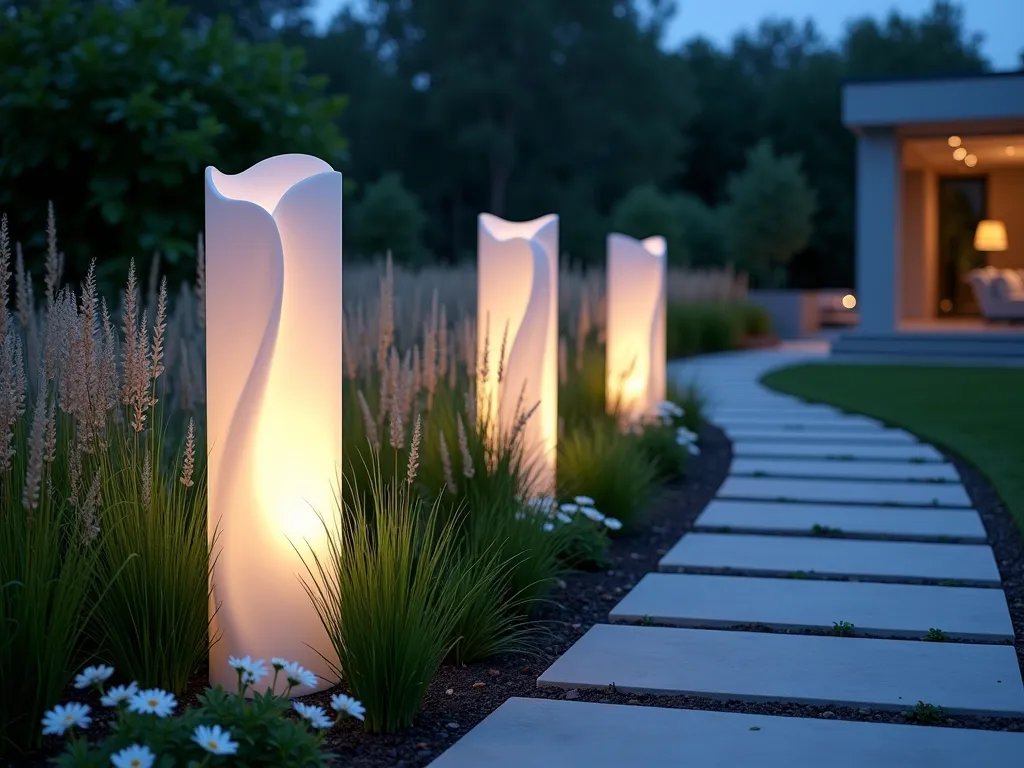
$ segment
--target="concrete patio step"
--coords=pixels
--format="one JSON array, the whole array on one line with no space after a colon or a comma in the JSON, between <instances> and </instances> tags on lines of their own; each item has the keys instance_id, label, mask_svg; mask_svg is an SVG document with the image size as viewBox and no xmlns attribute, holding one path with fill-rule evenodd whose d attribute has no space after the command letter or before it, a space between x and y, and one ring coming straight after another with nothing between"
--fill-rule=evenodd
<instances>
[{"instance_id":1,"label":"concrete patio step","mask_svg":"<svg viewBox=\"0 0 1024 768\"><path fill-rule=\"evenodd\" d=\"M873 482L762 477L728 477L718 491L718 498L753 499L771 501L865 504L879 505L971 508L971 500L960 484L882 481Z\"/></svg>"},{"instance_id":2,"label":"concrete patio step","mask_svg":"<svg viewBox=\"0 0 1024 768\"><path fill-rule=\"evenodd\" d=\"M913 435L899 430L880 428L855 432L837 430L825 425L810 426L801 430L790 430L767 426L746 426L733 428L727 427L722 429L732 441L754 441L816 443L850 445L860 444L869 445L891 445L914 444L918 442Z\"/></svg>"},{"instance_id":3,"label":"concrete patio step","mask_svg":"<svg viewBox=\"0 0 1024 768\"><path fill-rule=\"evenodd\" d=\"M747 625L760 625L786 631L810 629L832 631L840 621L854 625L851 634L858 636L924 638L932 628L941 630L948 638L995 642L1013 641L1014 632L1006 600L1002 590L992 589L853 582L822 581L687 574L652 573L645 576L610 612L611 622L640 622L648 619L653 623L684 627L726 628Z\"/></svg>"},{"instance_id":4,"label":"concrete patio step","mask_svg":"<svg viewBox=\"0 0 1024 768\"><path fill-rule=\"evenodd\" d=\"M611 686L624 693L685 694L725 700L794 702L803 704L907 710L921 700L950 714L1024 716L1024 690L1013 646L911 641L617 625L596 625L539 677L537 685L564 688L605 688Z\"/></svg>"},{"instance_id":5,"label":"concrete patio step","mask_svg":"<svg viewBox=\"0 0 1024 768\"><path fill-rule=\"evenodd\" d=\"M694 523L695 530L714 530L735 533L748 533L831 536L919 541L954 541L984 543L988 538L978 512L962 509L813 504L715 499L705 509Z\"/></svg>"},{"instance_id":6,"label":"concrete patio step","mask_svg":"<svg viewBox=\"0 0 1024 768\"><path fill-rule=\"evenodd\" d=\"M747 441L734 439L732 447L734 457L809 458L815 459L853 461L863 460L905 462L911 463L922 462L945 462L945 457L932 446L920 443L891 444L887 445L826 443L774 442L762 440Z\"/></svg>"},{"instance_id":7,"label":"concrete patio step","mask_svg":"<svg viewBox=\"0 0 1024 768\"><path fill-rule=\"evenodd\" d=\"M621 768L632 765L641 768L745 768L756 765L765 768L945 768L1012 766L1024 751L1024 734L1005 732L756 715L536 699L511 698L431 764L433 768Z\"/></svg>"},{"instance_id":8,"label":"concrete patio step","mask_svg":"<svg viewBox=\"0 0 1024 768\"><path fill-rule=\"evenodd\" d=\"M666 572L708 572L752 575L833 578L854 578L871 581L925 583L930 582L955 582L959 585L997 586L1002 582L991 548L985 545L853 540L823 538L704 533L688 533L659 561L659 570Z\"/></svg>"},{"instance_id":9,"label":"concrete patio step","mask_svg":"<svg viewBox=\"0 0 1024 768\"><path fill-rule=\"evenodd\" d=\"M936 462L920 463L896 463L885 461L837 461L825 459L799 459L738 457L733 460L728 474L736 476L761 476L818 479L911 481L922 482L960 482L960 477L953 464Z\"/></svg>"}]
</instances>

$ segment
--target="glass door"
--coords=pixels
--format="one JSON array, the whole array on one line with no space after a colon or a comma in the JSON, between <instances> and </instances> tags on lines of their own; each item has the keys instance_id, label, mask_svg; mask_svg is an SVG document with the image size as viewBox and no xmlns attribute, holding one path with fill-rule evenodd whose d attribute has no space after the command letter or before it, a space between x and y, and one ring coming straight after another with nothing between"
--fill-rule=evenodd
<instances>
[{"instance_id":1,"label":"glass door","mask_svg":"<svg viewBox=\"0 0 1024 768\"><path fill-rule=\"evenodd\" d=\"M977 223L986 217L987 199L987 176L959 177L939 178L938 245L938 317L978 316L979 309L971 287L966 278L970 270L986 266L986 255L973 248L974 235Z\"/></svg>"}]
</instances>

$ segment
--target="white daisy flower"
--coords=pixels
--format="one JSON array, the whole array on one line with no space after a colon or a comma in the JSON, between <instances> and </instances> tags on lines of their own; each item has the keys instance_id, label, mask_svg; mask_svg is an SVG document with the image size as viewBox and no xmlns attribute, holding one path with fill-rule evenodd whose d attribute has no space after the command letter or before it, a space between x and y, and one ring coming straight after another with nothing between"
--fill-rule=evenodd
<instances>
[{"instance_id":1,"label":"white daisy flower","mask_svg":"<svg viewBox=\"0 0 1024 768\"><path fill-rule=\"evenodd\" d=\"M271 664L273 668L277 671L283 670L287 666L289 662L281 657L273 657L271 660Z\"/></svg>"},{"instance_id":2,"label":"white daisy flower","mask_svg":"<svg viewBox=\"0 0 1024 768\"><path fill-rule=\"evenodd\" d=\"M114 671L113 667L104 665L86 667L82 672L77 675L74 681L75 688L79 689L83 689L90 686L102 684L113 675Z\"/></svg>"},{"instance_id":3,"label":"white daisy flower","mask_svg":"<svg viewBox=\"0 0 1024 768\"><path fill-rule=\"evenodd\" d=\"M111 755L111 764L116 768L151 768L155 761L156 756L147 746L135 744L125 748L118 752Z\"/></svg>"},{"instance_id":4,"label":"white daisy flower","mask_svg":"<svg viewBox=\"0 0 1024 768\"><path fill-rule=\"evenodd\" d=\"M622 523L618 519L610 517L606 517L603 522L605 526L611 530L617 531L622 529Z\"/></svg>"},{"instance_id":5,"label":"white daisy flower","mask_svg":"<svg viewBox=\"0 0 1024 768\"><path fill-rule=\"evenodd\" d=\"M588 496L576 496L574 499L574 503L582 507L593 507L595 503L594 499Z\"/></svg>"},{"instance_id":6,"label":"white daisy flower","mask_svg":"<svg viewBox=\"0 0 1024 768\"><path fill-rule=\"evenodd\" d=\"M174 695L160 689L154 688L142 690L132 696L127 703L129 711L142 714L152 714L162 718L171 715L177 703Z\"/></svg>"},{"instance_id":7,"label":"white daisy flower","mask_svg":"<svg viewBox=\"0 0 1024 768\"><path fill-rule=\"evenodd\" d=\"M602 522L605 520L605 516L596 509L592 507L584 507L581 511L584 516L593 521L598 522Z\"/></svg>"},{"instance_id":8,"label":"white daisy flower","mask_svg":"<svg viewBox=\"0 0 1024 768\"><path fill-rule=\"evenodd\" d=\"M526 513L522 511L517 511L515 514L515 519L521 521L526 519Z\"/></svg>"},{"instance_id":9,"label":"white daisy flower","mask_svg":"<svg viewBox=\"0 0 1024 768\"><path fill-rule=\"evenodd\" d=\"M120 685L110 688L101 698L101 702L104 706L111 707L117 706L123 703L138 692L138 686L135 681L127 685Z\"/></svg>"},{"instance_id":10,"label":"white daisy flower","mask_svg":"<svg viewBox=\"0 0 1024 768\"><path fill-rule=\"evenodd\" d=\"M558 512L557 517L558 521L564 524L568 524L572 522L572 518L568 515L563 512Z\"/></svg>"},{"instance_id":11,"label":"white daisy flower","mask_svg":"<svg viewBox=\"0 0 1024 768\"><path fill-rule=\"evenodd\" d=\"M700 455L700 449L697 444L691 443L688 447L691 455Z\"/></svg>"},{"instance_id":12,"label":"white daisy flower","mask_svg":"<svg viewBox=\"0 0 1024 768\"><path fill-rule=\"evenodd\" d=\"M321 706L308 705L298 702L294 702L293 707L300 716L309 722L312 727L320 729L330 728L334 722L328 717L326 712Z\"/></svg>"},{"instance_id":13,"label":"white daisy flower","mask_svg":"<svg viewBox=\"0 0 1024 768\"><path fill-rule=\"evenodd\" d=\"M352 697L342 694L336 694L331 697L330 703L332 708L339 714L343 714L360 720L364 720L365 708L359 701Z\"/></svg>"},{"instance_id":14,"label":"white daisy flower","mask_svg":"<svg viewBox=\"0 0 1024 768\"><path fill-rule=\"evenodd\" d=\"M254 685L258 683L270 673L263 659L258 659L250 662L249 666L243 670L242 677L243 683L250 685Z\"/></svg>"},{"instance_id":15,"label":"white daisy flower","mask_svg":"<svg viewBox=\"0 0 1024 768\"><path fill-rule=\"evenodd\" d=\"M290 687L302 686L311 688L315 688L317 684L317 676L312 672L307 670L296 662L289 662L284 668L288 684Z\"/></svg>"},{"instance_id":16,"label":"white daisy flower","mask_svg":"<svg viewBox=\"0 0 1024 768\"><path fill-rule=\"evenodd\" d=\"M550 532L554 531L555 527L553 523L549 521L543 524L543 532Z\"/></svg>"},{"instance_id":17,"label":"white daisy flower","mask_svg":"<svg viewBox=\"0 0 1024 768\"><path fill-rule=\"evenodd\" d=\"M42 735L62 735L71 728L86 728L92 723L92 718L88 716L90 709L89 705L72 702L67 704L58 705L45 713L42 719Z\"/></svg>"},{"instance_id":18,"label":"white daisy flower","mask_svg":"<svg viewBox=\"0 0 1024 768\"><path fill-rule=\"evenodd\" d=\"M564 503L560 506L560 510L565 513L573 514L579 511L580 509L579 505L574 503Z\"/></svg>"},{"instance_id":19,"label":"white daisy flower","mask_svg":"<svg viewBox=\"0 0 1024 768\"><path fill-rule=\"evenodd\" d=\"M199 725L194 731L192 740L209 753L217 755L234 755L238 749L238 743L231 740L231 733L217 725L209 726Z\"/></svg>"}]
</instances>

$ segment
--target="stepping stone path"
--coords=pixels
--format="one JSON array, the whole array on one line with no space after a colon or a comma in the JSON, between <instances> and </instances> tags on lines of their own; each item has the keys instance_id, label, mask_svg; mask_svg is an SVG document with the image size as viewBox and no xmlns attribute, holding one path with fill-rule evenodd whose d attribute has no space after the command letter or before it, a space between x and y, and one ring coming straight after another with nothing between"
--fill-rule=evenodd
<instances>
[{"instance_id":1,"label":"stepping stone path","mask_svg":"<svg viewBox=\"0 0 1024 768\"><path fill-rule=\"evenodd\" d=\"M596 625L539 677L538 686L569 689L590 688L756 702L781 702L905 711L922 702L949 713L1024 717L1024 685L1013 645L1014 633L998 569L981 521L955 470L938 451L902 431L767 390L758 381L763 372L813 358L819 350L797 347L699 357L674 371L682 381L694 381L710 395L709 417L732 439L734 460L727 481L688 532L610 613L609 623ZM705 767L759 765L793 768L882 768L1014 765L1024 753L1024 733L747 714L559 700L511 698L432 764L438 768L560 768L571 765L618 768L624 764Z\"/></svg>"}]
</instances>

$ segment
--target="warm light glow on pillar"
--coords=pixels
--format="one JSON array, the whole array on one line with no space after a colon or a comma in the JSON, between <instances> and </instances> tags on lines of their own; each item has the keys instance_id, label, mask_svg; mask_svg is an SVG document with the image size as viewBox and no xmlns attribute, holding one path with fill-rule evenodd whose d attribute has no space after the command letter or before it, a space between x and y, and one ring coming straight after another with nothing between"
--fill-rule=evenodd
<instances>
[{"instance_id":1,"label":"warm light glow on pillar","mask_svg":"<svg viewBox=\"0 0 1024 768\"><path fill-rule=\"evenodd\" d=\"M606 390L609 409L617 407L623 418L632 420L655 413L658 404L666 398L666 243L664 237L651 237L642 241L620 234L609 234L607 241L607 307Z\"/></svg>"},{"instance_id":2,"label":"warm light glow on pillar","mask_svg":"<svg viewBox=\"0 0 1024 768\"><path fill-rule=\"evenodd\" d=\"M486 377L479 372L478 393L478 418L488 420L492 435L507 435L521 413L538 406L525 425L522 439L527 458L534 463L534 494L546 494L554 492L558 421L558 216L553 214L526 222L510 222L489 214L480 214L478 222L478 319L477 334L479 369L488 371Z\"/></svg>"},{"instance_id":3,"label":"warm light glow on pillar","mask_svg":"<svg viewBox=\"0 0 1024 768\"><path fill-rule=\"evenodd\" d=\"M973 167L977 165L978 159L976 155L972 154L967 154L965 158L964 157L964 162L967 167Z\"/></svg>"},{"instance_id":4,"label":"warm light glow on pillar","mask_svg":"<svg viewBox=\"0 0 1024 768\"><path fill-rule=\"evenodd\" d=\"M967 155L967 151L964 147L959 147L953 151L953 156L955 160L960 161L964 159Z\"/></svg>"},{"instance_id":5,"label":"warm light glow on pillar","mask_svg":"<svg viewBox=\"0 0 1024 768\"><path fill-rule=\"evenodd\" d=\"M953 135L948 138L948 145L951 147L959 147L961 144L961 137Z\"/></svg>"},{"instance_id":6,"label":"warm light glow on pillar","mask_svg":"<svg viewBox=\"0 0 1024 768\"><path fill-rule=\"evenodd\" d=\"M311 156L292 154L268 158L238 175L226 175L211 167L206 171L206 274L207 408L209 459L209 527L218 530L212 579L211 636L221 638L211 647L210 681L234 689L237 674L226 665L228 655L294 659L323 678L332 674L320 654L332 659L333 650L316 612L299 579L310 578L292 544L308 556L310 546L323 557L326 533L316 513L331 514L333 489L341 465L342 319L342 176L326 163Z\"/></svg>"},{"instance_id":7,"label":"warm light glow on pillar","mask_svg":"<svg viewBox=\"0 0 1024 768\"><path fill-rule=\"evenodd\" d=\"M842 302L843 307L847 309L854 309L857 303L854 294L848 294L843 297Z\"/></svg>"}]
</instances>

